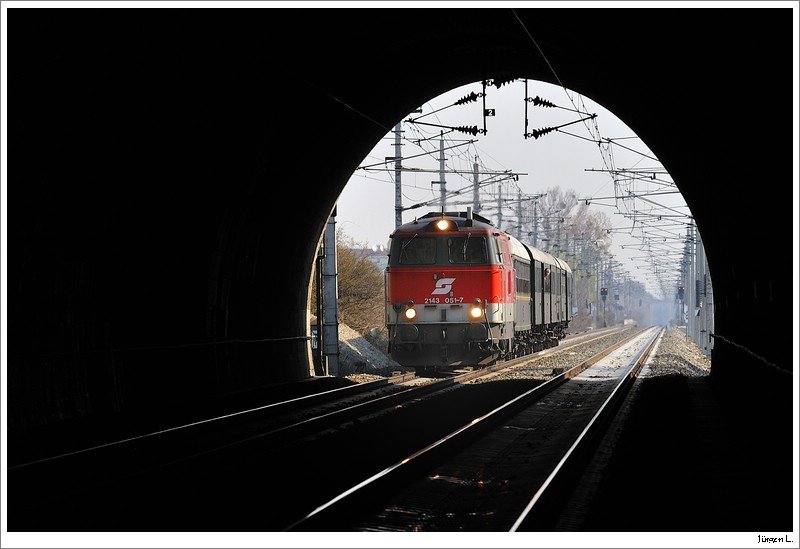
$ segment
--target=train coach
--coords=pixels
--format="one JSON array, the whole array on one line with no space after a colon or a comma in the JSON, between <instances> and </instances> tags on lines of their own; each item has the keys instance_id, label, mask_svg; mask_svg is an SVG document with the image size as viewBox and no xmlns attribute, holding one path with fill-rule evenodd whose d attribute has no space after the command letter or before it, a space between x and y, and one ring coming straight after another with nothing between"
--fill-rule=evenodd
<instances>
[{"instance_id":1,"label":"train coach","mask_svg":"<svg viewBox=\"0 0 800 549\"><path fill-rule=\"evenodd\" d=\"M392 234L386 277L386 322L389 334L389 351L394 360L421 373L462 366L485 366L498 360L519 356L557 345L564 336L571 316L572 271L565 262L545 252L526 245L468 209L464 212L432 212L400 227Z\"/></svg>"}]
</instances>

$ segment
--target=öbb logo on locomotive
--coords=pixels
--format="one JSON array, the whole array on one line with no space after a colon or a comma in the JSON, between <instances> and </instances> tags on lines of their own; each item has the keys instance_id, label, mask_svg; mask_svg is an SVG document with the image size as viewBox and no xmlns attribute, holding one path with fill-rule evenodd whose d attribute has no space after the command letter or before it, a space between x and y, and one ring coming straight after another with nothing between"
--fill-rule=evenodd
<instances>
[{"instance_id":1,"label":"\u00f6bb logo on locomotive","mask_svg":"<svg viewBox=\"0 0 800 549\"><path fill-rule=\"evenodd\" d=\"M440 278L436 283L436 287L431 293L431 295L444 295L449 294L452 290L452 285L456 279L454 278Z\"/></svg>"},{"instance_id":2,"label":"\u00f6bb logo on locomotive","mask_svg":"<svg viewBox=\"0 0 800 549\"><path fill-rule=\"evenodd\" d=\"M392 233L386 276L386 322L389 333L389 352L398 363L426 372L461 366L485 366L498 360L512 358L554 346L563 338L571 317L572 271L566 262L521 241L492 225L488 219L473 213L469 207L466 212L432 212L399 227ZM458 297L449 297L458 279ZM431 290L431 279L436 281Z\"/></svg>"}]
</instances>

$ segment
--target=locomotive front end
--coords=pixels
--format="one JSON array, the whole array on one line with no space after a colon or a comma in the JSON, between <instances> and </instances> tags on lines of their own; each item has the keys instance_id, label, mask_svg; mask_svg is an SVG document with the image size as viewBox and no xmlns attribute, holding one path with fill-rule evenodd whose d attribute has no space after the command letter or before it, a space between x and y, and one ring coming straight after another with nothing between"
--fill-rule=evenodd
<instances>
[{"instance_id":1,"label":"locomotive front end","mask_svg":"<svg viewBox=\"0 0 800 549\"><path fill-rule=\"evenodd\" d=\"M471 217L461 217L457 214L430 214L399 228L392 236L387 275L386 323L389 331L391 357L402 365L415 368L419 372L468 365L486 365L498 357L497 341L507 337L507 290L504 283L504 267L493 228L489 225Z\"/></svg>"}]
</instances>

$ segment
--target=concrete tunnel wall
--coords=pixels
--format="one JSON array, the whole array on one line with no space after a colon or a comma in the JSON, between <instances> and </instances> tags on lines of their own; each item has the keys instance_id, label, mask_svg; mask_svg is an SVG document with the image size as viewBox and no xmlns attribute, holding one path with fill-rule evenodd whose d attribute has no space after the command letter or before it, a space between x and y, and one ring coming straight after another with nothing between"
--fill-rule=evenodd
<instances>
[{"instance_id":1,"label":"concrete tunnel wall","mask_svg":"<svg viewBox=\"0 0 800 549\"><path fill-rule=\"evenodd\" d=\"M88 418L114 419L119 413L196 406L222 394L308 377L307 342L302 339L258 343L256 339L306 336L306 297L312 261L325 218L353 170L369 150L401 117L431 97L463 84L495 76L556 80L511 10L44 10L10 9L9 14L8 119L8 356L9 432L13 435ZM763 391L753 408L780 433L790 426L792 376L778 370L790 370L791 312L790 226L791 156L791 9L751 10L634 10L621 17L616 10L516 10L565 85L599 102L626 122L658 156L683 192L706 244L715 293L716 331L778 366L777 370L734 346L716 341L713 376L726 394L737 395L747 387ZM763 60L775 59L786 70L775 74Z\"/></svg>"}]
</instances>

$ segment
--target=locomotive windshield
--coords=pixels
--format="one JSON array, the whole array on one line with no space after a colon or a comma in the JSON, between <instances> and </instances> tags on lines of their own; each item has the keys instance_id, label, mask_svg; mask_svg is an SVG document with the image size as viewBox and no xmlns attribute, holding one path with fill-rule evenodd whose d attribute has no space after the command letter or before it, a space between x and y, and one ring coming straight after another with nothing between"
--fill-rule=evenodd
<instances>
[{"instance_id":1,"label":"locomotive windshield","mask_svg":"<svg viewBox=\"0 0 800 549\"><path fill-rule=\"evenodd\" d=\"M436 238L428 237L421 237L416 234L413 236L399 239L400 252L398 263L406 265L413 265L434 264L436 261Z\"/></svg>"},{"instance_id":2,"label":"locomotive windshield","mask_svg":"<svg viewBox=\"0 0 800 549\"><path fill-rule=\"evenodd\" d=\"M474 236L468 234L465 236L452 237L447 239L448 253L448 258L450 263L459 264L484 264L488 263L485 237L479 236Z\"/></svg>"},{"instance_id":3,"label":"locomotive windshield","mask_svg":"<svg viewBox=\"0 0 800 549\"><path fill-rule=\"evenodd\" d=\"M430 235L430 233L418 233L411 235L398 235L391 240L389 266L404 265L489 265L498 263L495 239L484 234L478 233L470 233L458 235Z\"/></svg>"}]
</instances>

